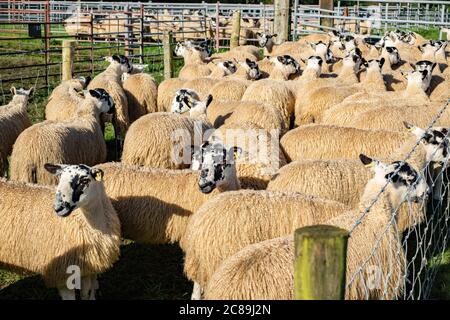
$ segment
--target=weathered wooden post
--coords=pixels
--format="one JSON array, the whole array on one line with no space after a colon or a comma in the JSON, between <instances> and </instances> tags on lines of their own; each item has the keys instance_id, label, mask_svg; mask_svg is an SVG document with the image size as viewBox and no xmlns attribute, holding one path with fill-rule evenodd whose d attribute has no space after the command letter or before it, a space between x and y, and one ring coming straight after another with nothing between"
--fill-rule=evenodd
<instances>
[{"instance_id":1,"label":"weathered wooden post","mask_svg":"<svg viewBox=\"0 0 450 320\"><path fill-rule=\"evenodd\" d=\"M62 43L62 81L72 79L73 75L73 67L74 55L76 43L76 41L70 40L63 40Z\"/></svg>"},{"instance_id":2,"label":"weathered wooden post","mask_svg":"<svg viewBox=\"0 0 450 320\"><path fill-rule=\"evenodd\" d=\"M240 36L241 17L241 13L240 10L236 10L233 14L233 18L232 29L230 40L230 49L239 46Z\"/></svg>"},{"instance_id":3,"label":"weathered wooden post","mask_svg":"<svg viewBox=\"0 0 450 320\"><path fill-rule=\"evenodd\" d=\"M341 300L345 298L346 265L346 259L348 235L347 231L333 226L323 225L317 225L301 228L296 230L294 235L295 245L294 280L294 298L298 300Z\"/></svg>"},{"instance_id":4,"label":"weathered wooden post","mask_svg":"<svg viewBox=\"0 0 450 320\"><path fill-rule=\"evenodd\" d=\"M172 48L173 36L171 31L164 31L163 34L163 44L164 66L164 79L167 79L172 78L173 74L173 55Z\"/></svg>"},{"instance_id":5,"label":"weathered wooden post","mask_svg":"<svg viewBox=\"0 0 450 320\"><path fill-rule=\"evenodd\" d=\"M273 33L277 35L276 42L281 43L289 40L290 30L290 22L291 18L290 9L290 0L274 0L274 26Z\"/></svg>"},{"instance_id":6,"label":"weathered wooden post","mask_svg":"<svg viewBox=\"0 0 450 320\"><path fill-rule=\"evenodd\" d=\"M319 0L319 4L320 8L321 9L333 11L334 9L334 7L333 0ZM320 18L320 24L321 26L325 26L333 28L334 26L334 19L332 18ZM322 15L326 14L327 15L332 15L332 12L322 11L321 14Z\"/></svg>"}]
</instances>

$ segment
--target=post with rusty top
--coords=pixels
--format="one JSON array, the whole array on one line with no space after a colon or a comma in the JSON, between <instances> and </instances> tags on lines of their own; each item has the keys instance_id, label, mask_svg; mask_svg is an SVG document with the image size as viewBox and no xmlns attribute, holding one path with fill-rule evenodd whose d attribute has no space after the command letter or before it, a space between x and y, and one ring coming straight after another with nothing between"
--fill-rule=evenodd
<instances>
[{"instance_id":1,"label":"post with rusty top","mask_svg":"<svg viewBox=\"0 0 450 320\"><path fill-rule=\"evenodd\" d=\"M290 30L290 22L291 18L290 9L290 0L274 0L274 28L273 33L277 35L276 42L281 43L289 40Z\"/></svg>"},{"instance_id":2,"label":"post with rusty top","mask_svg":"<svg viewBox=\"0 0 450 320\"><path fill-rule=\"evenodd\" d=\"M69 40L63 40L62 43L62 81L69 80L73 77L73 65L76 42L77 41Z\"/></svg>"},{"instance_id":3,"label":"post with rusty top","mask_svg":"<svg viewBox=\"0 0 450 320\"><path fill-rule=\"evenodd\" d=\"M168 79L173 77L173 57L172 48L173 36L171 31L164 31L163 34L163 44L164 66L164 79Z\"/></svg>"},{"instance_id":4,"label":"post with rusty top","mask_svg":"<svg viewBox=\"0 0 450 320\"><path fill-rule=\"evenodd\" d=\"M234 48L238 46L239 46L240 37L241 17L241 12L240 10L236 10L233 14L233 18L232 31L230 39L230 49Z\"/></svg>"},{"instance_id":5,"label":"post with rusty top","mask_svg":"<svg viewBox=\"0 0 450 320\"><path fill-rule=\"evenodd\" d=\"M347 231L333 226L323 225L316 225L297 229L294 236L295 246L294 279L294 298L298 300L342 300L345 296L346 266L346 262L348 235Z\"/></svg>"},{"instance_id":6,"label":"post with rusty top","mask_svg":"<svg viewBox=\"0 0 450 320\"><path fill-rule=\"evenodd\" d=\"M334 9L334 7L333 0L319 0L319 4L320 8L321 9L333 11ZM334 27L334 19L332 18L320 18L320 25L332 28ZM321 12L321 15L332 15L332 13L328 12Z\"/></svg>"}]
</instances>

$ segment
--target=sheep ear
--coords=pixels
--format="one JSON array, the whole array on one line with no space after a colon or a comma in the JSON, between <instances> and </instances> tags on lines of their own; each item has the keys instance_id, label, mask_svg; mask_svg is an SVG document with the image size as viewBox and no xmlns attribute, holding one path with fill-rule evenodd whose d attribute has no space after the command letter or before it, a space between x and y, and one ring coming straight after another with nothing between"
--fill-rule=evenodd
<instances>
[{"instance_id":1,"label":"sheep ear","mask_svg":"<svg viewBox=\"0 0 450 320\"><path fill-rule=\"evenodd\" d=\"M210 95L208 95L206 103L206 107L208 107L211 103L213 101L213 97L210 93Z\"/></svg>"},{"instance_id":2,"label":"sheep ear","mask_svg":"<svg viewBox=\"0 0 450 320\"><path fill-rule=\"evenodd\" d=\"M248 58L247 57L245 61L247 64L251 64L252 61Z\"/></svg>"},{"instance_id":3,"label":"sheep ear","mask_svg":"<svg viewBox=\"0 0 450 320\"><path fill-rule=\"evenodd\" d=\"M379 62L379 67L381 70L385 62L385 58L383 57L382 57Z\"/></svg>"},{"instance_id":4,"label":"sheep ear","mask_svg":"<svg viewBox=\"0 0 450 320\"><path fill-rule=\"evenodd\" d=\"M433 71L437 64L438 63L434 62L431 69L431 73Z\"/></svg>"},{"instance_id":5,"label":"sheep ear","mask_svg":"<svg viewBox=\"0 0 450 320\"><path fill-rule=\"evenodd\" d=\"M363 154L360 154L359 157L362 163L367 167L371 167L375 166L375 164L374 160L370 158Z\"/></svg>"},{"instance_id":6,"label":"sheep ear","mask_svg":"<svg viewBox=\"0 0 450 320\"><path fill-rule=\"evenodd\" d=\"M120 56L116 55L114 55L111 57L113 61L115 61L119 63L121 62L121 60Z\"/></svg>"},{"instance_id":7,"label":"sheep ear","mask_svg":"<svg viewBox=\"0 0 450 320\"><path fill-rule=\"evenodd\" d=\"M53 175L58 176L60 176L62 172L63 168L63 166L55 164L46 163L45 162L44 167L47 171Z\"/></svg>"},{"instance_id":8,"label":"sheep ear","mask_svg":"<svg viewBox=\"0 0 450 320\"><path fill-rule=\"evenodd\" d=\"M423 54L423 50L421 46L418 46L418 48Z\"/></svg>"},{"instance_id":9,"label":"sheep ear","mask_svg":"<svg viewBox=\"0 0 450 320\"><path fill-rule=\"evenodd\" d=\"M260 32L256 32L256 36L259 37L261 37L261 33Z\"/></svg>"},{"instance_id":10,"label":"sheep ear","mask_svg":"<svg viewBox=\"0 0 450 320\"><path fill-rule=\"evenodd\" d=\"M405 121L403 121L403 123L406 129L407 127L408 131L410 131L414 130L414 125L411 124Z\"/></svg>"},{"instance_id":11,"label":"sheep ear","mask_svg":"<svg viewBox=\"0 0 450 320\"><path fill-rule=\"evenodd\" d=\"M408 79L408 76L409 74L403 71L400 71L401 75L406 79Z\"/></svg>"},{"instance_id":12,"label":"sheep ear","mask_svg":"<svg viewBox=\"0 0 450 320\"><path fill-rule=\"evenodd\" d=\"M93 178L97 181L103 181L104 174L103 170L94 168L95 169L91 169L91 172L90 172Z\"/></svg>"},{"instance_id":13,"label":"sheep ear","mask_svg":"<svg viewBox=\"0 0 450 320\"><path fill-rule=\"evenodd\" d=\"M11 94L14 95L16 94L16 89L13 85L10 89Z\"/></svg>"},{"instance_id":14,"label":"sheep ear","mask_svg":"<svg viewBox=\"0 0 450 320\"><path fill-rule=\"evenodd\" d=\"M189 109L191 109L190 101L189 96L184 96L183 99L184 102Z\"/></svg>"},{"instance_id":15,"label":"sheep ear","mask_svg":"<svg viewBox=\"0 0 450 320\"><path fill-rule=\"evenodd\" d=\"M93 97L98 99L99 97L100 99L100 94L95 90L91 90L93 89L89 90L89 94Z\"/></svg>"},{"instance_id":16,"label":"sheep ear","mask_svg":"<svg viewBox=\"0 0 450 320\"><path fill-rule=\"evenodd\" d=\"M274 34L270 37L273 38L275 38L279 35L275 34Z\"/></svg>"},{"instance_id":17,"label":"sheep ear","mask_svg":"<svg viewBox=\"0 0 450 320\"><path fill-rule=\"evenodd\" d=\"M35 91L35 87L33 85L28 91L28 96L29 96L33 95Z\"/></svg>"}]
</instances>

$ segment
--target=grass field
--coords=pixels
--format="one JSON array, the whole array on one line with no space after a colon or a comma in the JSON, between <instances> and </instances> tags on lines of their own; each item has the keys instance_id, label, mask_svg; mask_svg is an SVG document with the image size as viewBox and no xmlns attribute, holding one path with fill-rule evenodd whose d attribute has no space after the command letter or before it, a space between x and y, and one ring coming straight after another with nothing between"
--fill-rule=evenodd
<instances>
[{"instance_id":1,"label":"grass field","mask_svg":"<svg viewBox=\"0 0 450 320\"><path fill-rule=\"evenodd\" d=\"M99 277L100 289L99 299L189 299L193 284L184 277L182 268L183 264L183 254L177 245L163 245L147 246L125 241L121 248L121 257L111 270ZM0 299L59 299L56 289L47 289L39 276L24 277L8 271L0 269ZM445 254L435 282L431 298L436 299L450 299L450 249ZM34 123L42 121L44 117L44 108L48 93L59 81L59 77L54 77L49 89L40 90L32 98L30 102L29 114ZM10 56L0 56L0 68L15 65L25 65L44 62L43 54L34 54L30 55ZM27 44L17 45L17 41L0 40L0 53L15 50L32 50L42 48L42 40L32 40ZM15 70L0 70L0 79L29 76L30 69L17 69ZM151 72L159 83L162 79L162 64L158 62L153 63L152 59L148 59L150 74ZM5 94L9 89L10 84L0 82L0 93L3 98L2 104L6 102L9 97ZM108 126L105 137L111 152L114 136L112 128ZM35 85L35 79L15 81L14 85L19 86ZM436 29L429 30L414 30L426 36L436 38ZM95 58L114 53L111 49L95 50ZM146 48L146 54L155 54L160 52L159 48ZM76 64L75 73L87 67L88 63ZM99 62L95 64L99 70L107 66L105 62ZM60 62L60 55L54 54L50 61ZM177 60L175 69L179 70L182 62ZM54 41L52 46L58 46L60 42ZM114 160L110 152L108 159ZM57 73L59 68L55 68L53 72ZM37 70L32 75L37 76Z\"/></svg>"}]
</instances>

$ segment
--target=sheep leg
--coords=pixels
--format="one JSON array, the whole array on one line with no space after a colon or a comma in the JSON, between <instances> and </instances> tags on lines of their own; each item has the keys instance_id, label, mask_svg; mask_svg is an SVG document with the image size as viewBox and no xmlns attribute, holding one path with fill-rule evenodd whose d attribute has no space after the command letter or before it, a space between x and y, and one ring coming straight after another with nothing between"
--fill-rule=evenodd
<instances>
[{"instance_id":1,"label":"sheep leg","mask_svg":"<svg viewBox=\"0 0 450 320\"><path fill-rule=\"evenodd\" d=\"M69 289L65 287L60 287L62 288L58 288L59 294L61 296L62 300L76 300L75 290L73 289Z\"/></svg>"},{"instance_id":2,"label":"sheep leg","mask_svg":"<svg viewBox=\"0 0 450 320\"><path fill-rule=\"evenodd\" d=\"M94 297L95 295L95 290L93 289L94 285L93 280L95 280L96 279L90 276L85 276L87 277L82 277L81 282L81 293L80 291L81 298L82 300L86 300L91 299L92 293L93 290L94 292Z\"/></svg>"},{"instance_id":3,"label":"sheep leg","mask_svg":"<svg viewBox=\"0 0 450 320\"><path fill-rule=\"evenodd\" d=\"M437 164L433 165L433 179L435 179L434 183L433 194L433 199L439 201L443 195L442 196L443 186L443 175L445 174L439 174L441 170L443 170L442 166Z\"/></svg>"},{"instance_id":4,"label":"sheep leg","mask_svg":"<svg viewBox=\"0 0 450 320\"><path fill-rule=\"evenodd\" d=\"M201 300L202 292L203 291L199 283L195 282L194 283L193 291L191 296L191 300Z\"/></svg>"},{"instance_id":5,"label":"sheep leg","mask_svg":"<svg viewBox=\"0 0 450 320\"><path fill-rule=\"evenodd\" d=\"M99 288L99 284L96 276L94 275L95 276L91 276L91 288L89 300L96 300L96 290L100 289Z\"/></svg>"}]
</instances>

